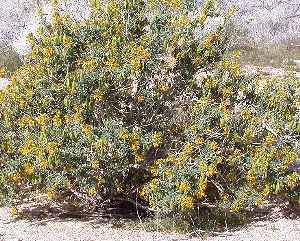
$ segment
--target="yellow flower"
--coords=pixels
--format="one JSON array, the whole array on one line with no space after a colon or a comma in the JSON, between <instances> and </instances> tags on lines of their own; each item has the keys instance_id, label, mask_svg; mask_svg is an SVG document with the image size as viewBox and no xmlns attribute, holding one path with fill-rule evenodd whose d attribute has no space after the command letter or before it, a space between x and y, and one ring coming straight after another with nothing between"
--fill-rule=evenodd
<instances>
[{"instance_id":1,"label":"yellow flower","mask_svg":"<svg viewBox=\"0 0 300 241\"><path fill-rule=\"evenodd\" d=\"M49 61L55 53L54 49L49 47L50 48L47 48L43 49L43 54L46 61Z\"/></svg>"},{"instance_id":2,"label":"yellow flower","mask_svg":"<svg viewBox=\"0 0 300 241\"><path fill-rule=\"evenodd\" d=\"M144 155L139 153L135 153L135 158L137 162L140 162L144 160Z\"/></svg>"},{"instance_id":3,"label":"yellow flower","mask_svg":"<svg viewBox=\"0 0 300 241\"><path fill-rule=\"evenodd\" d=\"M150 208L155 208L157 204L156 203L154 200L150 200L149 203Z\"/></svg>"},{"instance_id":4,"label":"yellow flower","mask_svg":"<svg viewBox=\"0 0 300 241\"><path fill-rule=\"evenodd\" d=\"M26 41L32 45L36 42L35 41L33 33L29 33L26 37Z\"/></svg>"},{"instance_id":5,"label":"yellow flower","mask_svg":"<svg viewBox=\"0 0 300 241\"><path fill-rule=\"evenodd\" d=\"M241 51L239 50L235 51L234 50L233 57L234 58L238 60L240 59L241 55Z\"/></svg>"},{"instance_id":6,"label":"yellow flower","mask_svg":"<svg viewBox=\"0 0 300 241\"><path fill-rule=\"evenodd\" d=\"M155 133L152 137L152 143L153 147L158 148L162 143L162 139L163 141L162 133L160 132Z\"/></svg>"},{"instance_id":7,"label":"yellow flower","mask_svg":"<svg viewBox=\"0 0 300 241\"><path fill-rule=\"evenodd\" d=\"M183 4L182 0L162 0L163 3L169 7L174 9L177 10L181 9Z\"/></svg>"},{"instance_id":8,"label":"yellow flower","mask_svg":"<svg viewBox=\"0 0 300 241\"><path fill-rule=\"evenodd\" d=\"M53 117L52 122L53 120L53 125L56 127L60 127L62 125L62 121L59 115L57 114Z\"/></svg>"},{"instance_id":9,"label":"yellow flower","mask_svg":"<svg viewBox=\"0 0 300 241\"><path fill-rule=\"evenodd\" d=\"M90 0L91 8L93 11L97 12L101 10L102 10L103 6L103 5L102 1L96 0Z\"/></svg>"},{"instance_id":10,"label":"yellow flower","mask_svg":"<svg viewBox=\"0 0 300 241\"><path fill-rule=\"evenodd\" d=\"M94 160L96 161L91 162L92 169L94 169L95 170L99 168L100 162L99 160Z\"/></svg>"},{"instance_id":11,"label":"yellow flower","mask_svg":"<svg viewBox=\"0 0 300 241\"><path fill-rule=\"evenodd\" d=\"M50 188L52 189L50 189L47 191L47 195L50 200L54 199L55 195L55 193L54 189Z\"/></svg>"},{"instance_id":12,"label":"yellow flower","mask_svg":"<svg viewBox=\"0 0 300 241\"><path fill-rule=\"evenodd\" d=\"M31 89L27 90L26 96L27 95L28 97L32 97L34 93L32 89Z\"/></svg>"},{"instance_id":13,"label":"yellow flower","mask_svg":"<svg viewBox=\"0 0 300 241\"><path fill-rule=\"evenodd\" d=\"M199 168L202 172L206 172L208 168L208 164L204 161L201 161L199 164Z\"/></svg>"},{"instance_id":14,"label":"yellow flower","mask_svg":"<svg viewBox=\"0 0 300 241\"><path fill-rule=\"evenodd\" d=\"M20 108L22 108L26 107L27 102L25 101L27 100L21 99L19 100L20 106Z\"/></svg>"},{"instance_id":15,"label":"yellow flower","mask_svg":"<svg viewBox=\"0 0 300 241\"><path fill-rule=\"evenodd\" d=\"M223 96L224 98L228 98L228 97L232 96L233 92L232 88L230 87L226 87L228 88L224 88L223 91Z\"/></svg>"},{"instance_id":16,"label":"yellow flower","mask_svg":"<svg viewBox=\"0 0 300 241\"><path fill-rule=\"evenodd\" d=\"M261 195L263 199L264 197L264 199L268 197L271 191L271 186L270 185L266 185L266 186L262 192Z\"/></svg>"},{"instance_id":17,"label":"yellow flower","mask_svg":"<svg viewBox=\"0 0 300 241\"><path fill-rule=\"evenodd\" d=\"M277 142L275 137L274 136L270 131L265 138L265 142L268 147L273 146Z\"/></svg>"},{"instance_id":18,"label":"yellow flower","mask_svg":"<svg viewBox=\"0 0 300 241\"><path fill-rule=\"evenodd\" d=\"M172 178L173 174L172 170L170 169L168 169L164 171L164 175L168 178Z\"/></svg>"},{"instance_id":19,"label":"yellow flower","mask_svg":"<svg viewBox=\"0 0 300 241\"><path fill-rule=\"evenodd\" d=\"M138 151L140 148L140 144L138 140L133 140L135 141L132 141L130 145L132 150L134 151Z\"/></svg>"},{"instance_id":20,"label":"yellow flower","mask_svg":"<svg viewBox=\"0 0 300 241\"><path fill-rule=\"evenodd\" d=\"M28 155L33 152L36 146L35 145L33 141L31 140L30 140L25 144L27 145L22 146L20 149L20 153L23 155Z\"/></svg>"},{"instance_id":21,"label":"yellow flower","mask_svg":"<svg viewBox=\"0 0 300 241\"><path fill-rule=\"evenodd\" d=\"M65 122L69 124L73 122L74 118L70 115L68 114L64 116Z\"/></svg>"},{"instance_id":22,"label":"yellow flower","mask_svg":"<svg viewBox=\"0 0 300 241\"><path fill-rule=\"evenodd\" d=\"M242 206L237 202L233 203L230 207L230 210L234 212L239 212L241 210Z\"/></svg>"},{"instance_id":23,"label":"yellow flower","mask_svg":"<svg viewBox=\"0 0 300 241\"><path fill-rule=\"evenodd\" d=\"M124 190L121 186L117 186L116 191L118 193L123 193L124 191Z\"/></svg>"},{"instance_id":24,"label":"yellow flower","mask_svg":"<svg viewBox=\"0 0 300 241\"><path fill-rule=\"evenodd\" d=\"M48 115L44 113L44 114L39 115L36 119L37 123L41 126L45 125L45 123L46 123L48 119Z\"/></svg>"},{"instance_id":25,"label":"yellow flower","mask_svg":"<svg viewBox=\"0 0 300 241\"><path fill-rule=\"evenodd\" d=\"M165 92L167 92L170 88L168 84L166 83L161 84L159 86L159 90L164 93Z\"/></svg>"},{"instance_id":26,"label":"yellow flower","mask_svg":"<svg viewBox=\"0 0 300 241\"><path fill-rule=\"evenodd\" d=\"M58 6L60 2L60 0L52 0L52 4L54 7L54 8L58 7Z\"/></svg>"},{"instance_id":27,"label":"yellow flower","mask_svg":"<svg viewBox=\"0 0 300 241\"><path fill-rule=\"evenodd\" d=\"M242 151L239 149L235 149L232 155L233 155L234 158L238 158L242 155Z\"/></svg>"},{"instance_id":28,"label":"yellow flower","mask_svg":"<svg viewBox=\"0 0 300 241\"><path fill-rule=\"evenodd\" d=\"M194 143L197 145L202 145L206 142L205 141L203 137L199 137L195 139Z\"/></svg>"},{"instance_id":29,"label":"yellow flower","mask_svg":"<svg viewBox=\"0 0 300 241\"><path fill-rule=\"evenodd\" d=\"M109 1L108 8L109 13L113 14L117 14L120 10L120 8L118 4L114 1Z\"/></svg>"},{"instance_id":30,"label":"yellow flower","mask_svg":"<svg viewBox=\"0 0 300 241\"><path fill-rule=\"evenodd\" d=\"M147 200L149 196L149 191L148 187L144 187L139 191L139 195L142 199Z\"/></svg>"},{"instance_id":31,"label":"yellow flower","mask_svg":"<svg viewBox=\"0 0 300 241\"><path fill-rule=\"evenodd\" d=\"M247 200L247 196L245 195L241 195L243 196L238 197L234 203L233 202L230 208L231 210L235 212L239 212L245 204Z\"/></svg>"},{"instance_id":32,"label":"yellow flower","mask_svg":"<svg viewBox=\"0 0 300 241\"><path fill-rule=\"evenodd\" d=\"M73 118L74 122L80 123L84 120L83 119L81 112L79 112L75 114L74 113Z\"/></svg>"},{"instance_id":33,"label":"yellow flower","mask_svg":"<svg viewBox=\"0 0 300 241\"><path fill-rule=\"evenodd\" d=\"M83 61L82 62L82 67L85 71L86 70L94 71L97 67L98 66L96 60L89 58L91 59L87 59Z\"/></svg>"},{"instance_id":34,"label":"yellow flower","mask_svg":"<svg viewBox=\"0 0 300 241\"><path fill-rule=\"evenodd\" d=\"M223 132L226 137L228 137L228 136L230 132L230 128L227 126L226 125L223 129Z\"/></svg>"},{"instance_id":35,"label":"yellow flower","mask_svg":"<svg viewBox=\"0 0 300 241\"><path fill-rule=\"evenodd\" d=\"M14 74L13 74L10 79L11 79L12 83L16 84L17 80L17 76Z\"/></svg>"},{"instance_id":36,"label":"yellow flower","mask_svg":"<svg viewBox=\"0 0 300 241\"><path fill-rule=\"evenodd\" d=\"M181 28L187 28L190 24L190 20L188 16L187 15L183 15L179 17L178 22L178 27Z\"/></svg>"},{"instance_id":37,"label":"yellow flower","mask_svg":"<svg viewBox=\"0 0 300 241\"><path fill-rule=\"evenodd\" d=\"M204 190L199 190L195 192L195 197L196 195L197 199L201 200L206 197L206 194Z\"/></svg>"},{"instance_id":38,"label":"yellow flower","mask_svg":"<svg viewBox=\"0 0 300 241\"><path fill-rule=\"evenodd\" d=\"M180 162L184 162L188 160L189 156L184 153L185 154L180 155L175 159L173 160L178 163Z\"/></svg>"},{"instance_id":39,"label":"yellow flower","mask_svg":"<svg viewBox=\"0 0 300 241\"><path fill-rule=\"evenodd\" d=\"M19 183L21 179L21 177L20 173L17 173L11 176L11 180L16 183Z\"/></svg>"},{"instance_id":40,"label":"yellow flower","mask_svg":"<svg viewBox=\"0 0 300 241\"><path fill-rule=\"evenodd\" d=\"M142 102L144 102L145 98L145 96L141 95L137 97L137 101L141 103Z\"/></svg>"},{"instance_id":41,"label":"yellow flower","mask_svg":"<svg viewBox=\"0 0 300 241\"><path fill-rule=\"evenodd\" d=\"M94 95L93 98L96 102L101 102L105 100L105 93L103 91L99 90L97 90Z\"/></svg>"},{"instance_id":42,"label":"yellow flower","mask_svg":"<svg viewBox=\"0 0 300 241\"><path fill-rule=\"evenodd\" d=\"M52 15L52 22L54 26L58 26L62 24L63 19L61 15L60 16L59 12L55 11Z\"/></svg>"},{"instance_id":43,"label":"yellow flower","mask_svg":"<svg viewBox=\"0 0 300 241\"><path fill-rule=\"evenodd\" d=\"M198 184L198 188L196 192L195 193L196 197L200 200L204 198L206 195L206 190L208 181L206 176L201 176L201 177Z\"/></svg>"},{"instance_id":44,"label":"yellow flower","mask_svg":"<svg viewBox=\"0 0 300 241\"><path fill-rule=\"evenodd\" d=\"M119 137L121 140L128 140L129 136L129 133L127 129L125 128L123 128L120 130Z\"/></svg>"},{"instance_id":45,"label":"yellow flower","mask_svg":"<svg viewBox=\"0 0 300 241\"><path fill-rule=\"evenodd\" d=\"M217 174L217 169L215 165L212 164L208 166L207 173L206 173L208 177L209 177L213 176Z\"/></svg>"},{"instance_id":46,"label":"yellow flower","mask_svg":"<svg viewBox=\"0 0 300 241\"><path fill-rule=\"evenodd\" d=\"M0 77L5 77L7 75L7 71L6 67L0 67Z\"/></svg>"},{"instance_id":47,"label":"yellow flower","mask_svg":"<svg viewBox=\"0 0 300 241\"><path fill-rule=\"evenodd\" d=\"M83 130L83 132L87 135L91 135L93 132L93 127L90 125L84 125Z\"/></svg>"},{"instance_id":48,"label":"yellow flower","mask_svg":"<svg viewBox=\"0 0 300 241\"><path fill-rule=\"evenodd\" d=\"M59 148L59 143L53 142L49 142L47 145L47 150L50 156L51 155L52 155L58 152Z\"/></svg>"},{"instance_id":49,"label":"yellow flower","mask_svg":"<svg viewBox=\"0 0 300 241\"><path fill-rule=\"evenodd\" d=\"M68 36L64 35L63 38L63 44L65 48L69 48L72 47L73 43L72 42L72 38Z\"/></svg>"},{"instance_id":50,"label":"yellow flower","mask_svg":"<svg viewBox=\"0 0 300 241\"><path fill-rule=\"evenodd\" d=\"M212 41L212 35L209 34L205 39L203 44L204 48L205 48L209 49L211 46L213 42Z\"/></svg>"},{"instance_id":51,"label":"yellow flower","mask_svg":"<svg viewBox=\"0 0 300 241\"><path fill-rule=\"evenodd\" d=\"M12 153L12 147L11 143L7 142L9 143L4 143L3 146L5 152L8 153Z\"/></svg>"},{"instance_id":52,"label":"yellow flower","mask_svg":"<svg viewBox=\"0 0 300 241\"><path fill-rule=\"evenodd\" d=\"M29 176L33 174L34 172L34 167L31 163L26 163L23 167L24 169L24 173Z\"/></svg>"},{"instance_id":53,"label":"yellow flower","mask_svg":"<svg viewBox=\"0 0 300 241\"><path fill-rule=\"evenodd\" d=\"M88 194L93 197L95 197L97 193L97 191L95 187L93 187L88 190Z\"/></svg>"},{"instance_id":54,"label":"yellow flower","mask_svg":"<svg viewBox=\"0 0 300 241\"><path fill-rule=\"evenodd\" d=\"M247 181L251 184L249 185L256 186L257 182L257 176L254 174L252 170L249 170L247 174Z\"/></svg>"},{"instance_id":55,"label":"yellow flower","mask_svg":"<svg viewBox=\"0 0 300 241\"><path fill-rule=\"evenodd\" d=\"M116 58L112 57L113 58L109 58L105 63L106 67L111 70L115 70L118 66L118 63Z\"/></svg>"},{"instance_id":56,"label":"yellow flower","mask_svg":"<svg viewBox=\"0 0 300 241\"><path fill-rule=\"evenodd\" d=\"M47 168L49 164L47 159L42 159L39 161L42 168L45 169Z\"/></svg>"},{"instance_id":57,"label":"yellow flower","mask_svg":"<svg viewBox=\"0 0 300 241\"><path fill-rule=\"evenodd\" d=\"M21 123L19 123L23 126L28 125L29 127L33 127L35 123L33 118L29 116L23 116L21 119Z\"/></svg>"},{"instance_id":58,"label":"yellow flower","mask_svg":"<svg viewBox=\"0 0 300 241\"><path fill-rule=\"evenodd\" d=\"M10 210L10 214L13 216L17 216L19 213L18 209L16 207L12 207Z\"/></svg>"},{"instance_id":59,"label":"yellow flower","mask_svg":"<svg viewBox=\"0 0 300 241\"><path fill-rule=\"evenodd\" d=\"M158 179L152 179L154 180L150 181L149 186L153 192L154 191L157 190L159 184Z\"/></svg>"},{"instance_id":60,"label":"yellow flower","mask_svg":"<svg viewBox=\"0 0 300 241\"><path fill-rule=\"evenodd\" d=\"M180 183L179 188L180 191L186 193L184 192L188 192L191 188L190 183L188 181L184 181Z\"/></svg>"},{"instance_id":61,"label":"yellow flower","mask_svg":"<svg viewBox=\"0 0 300 241\"><path fill-rule=\"evenodd\" d=\"M209 144L210 149L214 151L217 151L219 148L219 144L215 141L211 141Z\"/></svg>"},{"instance_id":62,"label":"yellow flower","mask_svg":"<svg viewBox=\"0 0 300 241\"><path fill-rule=\"evenodd\" d=\"M152 165L149 169L151 175L154 177L158 175L158 166L156 165Z\"/></svg>"},{"instance_id":63,"label":"yellow flower","mask_svg":"<svg viewBox=\"0 0 300 241\"><path fill-rule=\"evenodd\" d=\"M181 197L180 201L180 205L183 210L189 209L193 209L194 207L194 200L192 196L188 196L186 195L182 197Z\"/></svg>"},{"instance_id":64,"label":"yellow flower","mask_svg":"<svg viewBox=\"0 0 300 241\"><path fill-rule=\"evenodd\" d=\"M234 5L232 6L228 9L228 13L227 13L229 17L233 17L236 13L238 11L238 7Z\"/></svg>"},{"instance_id":65,"label":"yellow flower","mask_svg":"<svg viewBox=\"0 0 300 241\"><path fill-rule=\"evenodd\" d=\"M30 59L31 58L32 60L36 60L39 52L39 50L35 48L33 48L31 54L32 55L28 58Z\"/></svg>"},{"instance_id":66,"label":"yellow flower","mask_svg":"<svg viewBox=\"0 0 300 241\"><path fill-rule=\"evenodd\" d=\"M300 177L298 173L294 172L293 173L287 176L287 183L288 187L290 187L292 189L296 187L299 183Z\"/></svg>"},{"instance_id":67,"label":"yellow flower","mask_svg":"<svg viewBox=\"0 0 300 241\"><path fill-rule=\"evenodd\" d=\"M231 63L230 67L229 69L233 76L234 77L238 77L240 74L240 65L237 63Z\"/></svg>"},{"instance_id":68,"label":"yellow flower","mask_svg":"<svg viewBox=\"0 0 300 241\"><path fill-rule=\"evenodd\" d=\"M150 57L151 56L149 50L145 49L144 46L137 45L135 44L131 44L131 45L129 48L129 53L128 60L132 67L134 73L135 72L136 72L140 70L140 69L143 65Z\"/></svg>"},{"instance_id":69,"label":"yellow flower","mask_svg":"<svg viewBox=\"0 0 300 241\"><path fill-rule=\"evenodd\" d=\"M202 27L203 27L208 17L208 15L206 14L202 14L199 18L199 22Z\"/></svg>"},{"instance_id":70,"label":"yellow flower","mask_svg":"<svg viewBox=\"0 0 300 241\"><path fill-rule=\"evenodd\" d=\"M190 143L189 143L185 145L183 149L183 154L184 152L187 156L188 155L192 154L193 150L193 145Z\"/></svg>"}]
</instances>

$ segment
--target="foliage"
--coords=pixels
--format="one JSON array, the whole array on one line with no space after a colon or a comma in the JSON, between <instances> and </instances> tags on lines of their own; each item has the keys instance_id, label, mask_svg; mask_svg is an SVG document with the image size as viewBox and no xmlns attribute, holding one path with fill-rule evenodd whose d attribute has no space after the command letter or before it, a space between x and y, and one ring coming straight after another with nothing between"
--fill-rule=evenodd
<instances>
[{"instance_id":1,"label":"foliage","mask_svg":"<svg viewBox=\"0 0 300 241\"><path fill-rule=\"evenodd\" d=\"M263 79L258 76L247 76L240 72L238 53L228 53L227 48L228 37L224 28L236 9L230 9L222 24L215 31L203 34L208 20L217 14L216 1L211 0L200 6L192 1L175 0L171 1L125 1L109 0L105 5L102 1L91 0L91 17L83 21L70 20L66 15L61 15L58 2L54 1L52 25L40 27L38 34L27 36L33 50L26 57L26 64L10 75L11 83L1 94L1 158L0 189L3 197L12 201L34 192L47 193L50 200L63 201L71 194L73 198L67 201L76 203L108 199L118 196L132 197L137 194L157 210L184 212L191 211L207 202L236 211L261 204L269 195L283 193L299 198L299 174L288 172L288 166L297 160L296 144L299 133L299 82L291 76L289 81L278 79Z\"/></svg>"}]
</instances>

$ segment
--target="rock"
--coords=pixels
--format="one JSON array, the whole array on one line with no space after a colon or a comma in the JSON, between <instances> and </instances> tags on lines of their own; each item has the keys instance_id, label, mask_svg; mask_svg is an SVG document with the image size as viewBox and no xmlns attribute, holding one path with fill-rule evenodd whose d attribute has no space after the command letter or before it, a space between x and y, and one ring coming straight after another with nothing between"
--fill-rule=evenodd
<instances>
[{"instance_id":1,"label":"rock","mask_svg":"<svg viewBox=\"0 0 300 241\"><path fill-rule=\"evenodd\" d=\"M10 84L10 80L7 78L0 78L0 90L4 89L6 86Z\"/></svg>"},{"instance_id":2,"label":"rock","mask_svg":"<svg viewBox=\"0 0 300 241\"><path fill-rule=\"evenodd\" d=\"M294 60L294 62L296 65L299 71L300 69L300 60Z\"/></svg>"},{"instance_id":3,"label":"rock","mask_svg":"<svg viewBox=\"0 0 300 241\"><path fill-rule=\"evenodd\" d=\"M298 161L293 164L289 166L288 171L296 172L300 173L300 160Z\"/></svg>"}]
</instances>

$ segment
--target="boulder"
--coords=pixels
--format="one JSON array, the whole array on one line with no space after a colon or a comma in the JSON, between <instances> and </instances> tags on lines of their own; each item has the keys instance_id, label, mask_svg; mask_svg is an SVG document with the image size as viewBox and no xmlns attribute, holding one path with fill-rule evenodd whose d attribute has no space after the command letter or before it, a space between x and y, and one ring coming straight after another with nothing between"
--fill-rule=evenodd
<instances>
[{"instance_id":1,"label":"boulder","mask_svg":"<svg viewBox=\"0 0 300 241\"><path fill-rule=\"evenodd\" d=\"M296 65L299 71L300 69L300 60L294 60L294 62Z\"/></svg>"},{"instance_id":2,"label":"boulder","mask_svg":"<svg viewBox=\"0 0 300 241\"><path fill-rule=\"evenodd\" d=\"M298 161L293 164L289 166L288 170L293 172L297 172L300 173L300 160Z\"/></svg>"},{"instance_id":3,"label":"boulder","mask_svg":"<svg viewBox=\"0 0 300 241\"><path fill-rule=\"evenodd\" d=\"M6 86L10 84L10 80L7 78L0 78L0 90L4 89Z\"/></svg>"}]
</instances>

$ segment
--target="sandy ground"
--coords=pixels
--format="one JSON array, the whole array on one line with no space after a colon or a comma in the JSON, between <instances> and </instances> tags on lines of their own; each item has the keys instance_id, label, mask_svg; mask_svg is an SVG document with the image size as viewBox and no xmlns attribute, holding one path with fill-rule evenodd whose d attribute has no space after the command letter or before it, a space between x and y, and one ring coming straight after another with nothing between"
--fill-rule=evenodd
<instances>
[{"instance_id":1,"label":"sandy ground","mask_svg":"<svg viewBox=\"0 0 300 241\"><path fill-rule=\"evenodd\" d=\"M167 234L156 232L147 232L140 229L133 230L117 228L111 223L95 218L85 221L77 219L54 219L38 221L20 220L16 220L12 218L7 208L0 208L0 241L177 241L181 240L196 241L204 240L209 241L296 241L300 239L300 219L295 218L291 219L283 217L278 217L273 220L258 221L235 230L230 230L225 232L208 234L200 231L194 238L189 235Z\"/></svg>"}]
</instances>

